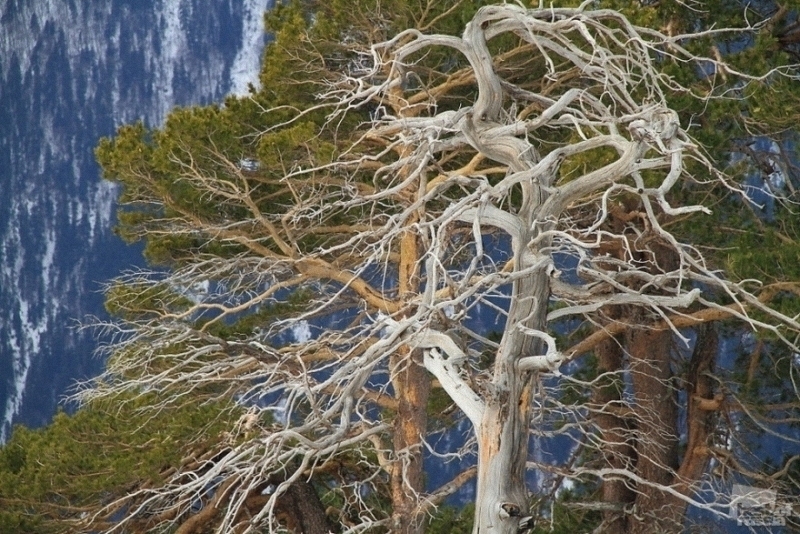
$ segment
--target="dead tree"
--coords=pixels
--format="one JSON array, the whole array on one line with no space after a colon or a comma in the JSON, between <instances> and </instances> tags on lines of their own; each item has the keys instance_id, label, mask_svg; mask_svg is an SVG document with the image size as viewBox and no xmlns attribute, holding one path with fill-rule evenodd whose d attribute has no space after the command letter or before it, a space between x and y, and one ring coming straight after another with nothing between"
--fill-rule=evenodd
<instances>
[{"instance_id":1,"label":"dead tree","mask_svg":"<svg viewBox=\"0 0 800 534\"><path fill-rule=\"evenodd\" d=\"M664 224L673 218L709 214L705 206L671 204L673 187L727 179L712 167L667 104L666 92L688 90L660 72L657 61L703 62L704 68L726 68L713 59L695 57L681 46L682 38L632 26L618 11L497 6L481 7L460 37L408 30L355 56L319 96L330 118L324 128L335 131L351 113L369 110L370 120L336 161L309 167L288 161L278 179L252 165L243 170L233 155L210 149L204 156L172 149L180 180L201 197L239 208L245 220L204 217L161 196L154 177L140 172L136 187L154 191L149 201L169 207L159 231L235 246L235 257L199 256L167 275L136 274L125 283L148 289L149 313L132 315L105 376L84 398L164 388L177 392L163 407L205 388L239 399L280 399L280 418L270 423L262 414L275 410L275 404L253 403L248 416L232 429L227 453L200 477L176 477L172 484L139 495L133 515L166 506L190 510L198 495L230 479L219 531L249 531L273 517L282 494L343 454L360 456L371 471L334 489L346 495L340 517L350 533L388 526L396 531L419 532L419 518L472 476L468 472L428 495L421 484L429 388L442 388L472 425L475 437L453 455L477 449L475 533L517 533L529 512L528 474L533 406L548 407L537 384L543 376L559 377L568 363L590 350L600 350L603 371L615 372L619 337L638 338L623 347L646 347L673 338L689 346L686 330L722 317L741 320L790 344L800 322L769 307L769 288L731 282L708 265L698 249L673 237ZM615 431L625 427L619 398L599 390L594 400L610 460L590 474L619 482L606 486L610 499L658 499L663 495L696 506L692 475L682 485L664 477L660 451L671 449L671 435L654 436L635 467ZM215 333L214 327L302 291L303 301L291 315L234 338ZM636 390L659 393L665 382L664 359L630 351ZM249 496L274 472L289 473L263 507L243 524L238 519ZM597 327L572 348L559 346L552 326L576 318ZM395 511L387 515L368 504L377 480L388 480ZM277 335L300 323L319 326L319 332L276 346ZM475 321L488 308L499 318L500 342L493 342ZM642 393L642 422L664 411L664 398ZM703 373L694 376L700 402L705 401ZM633 199L638 208L620 216L620 206ZM621 217L636 218L637 225L610 224ZM203 157L217 163L213 173L203 166ZM382 418L377 407L392 411L395 419ZM198 292L210 279L217 290ZM291 126L303 113L274 129ZM490 366L478 363L489 352Z\"/></svg>"}]
</instances>

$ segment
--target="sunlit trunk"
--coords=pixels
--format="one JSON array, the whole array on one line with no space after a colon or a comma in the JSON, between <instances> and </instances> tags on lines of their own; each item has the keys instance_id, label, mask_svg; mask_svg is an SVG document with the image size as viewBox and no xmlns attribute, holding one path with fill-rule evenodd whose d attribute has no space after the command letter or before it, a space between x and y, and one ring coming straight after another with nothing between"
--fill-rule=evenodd
<instances>
[{"instance_id":1,"label":"sunlit trunk","mask_svg":"<svg viewBox=\"0 0 800 534\"><path fill-rule=\"evenodd\" d=\"M398 405L394 428L393 448L397 456L391 475L391 491L393 515L392 532L399 534L420 534L424 532L418 508L420 501L419 497L424 491L423 450L421 439L426 432L427 420L427 403L430 390L430 378L427 372L416 360L413 356L407 356L404 362L400 364L402 368L393 382Z\"/></svg>"},{"instance_id":2,"label":"sunlit trunk","mask_svg":"<svg viewBox=\"0 0 800 534\"><path fill-rule=\"evenodd\" d=\"M396 456L391 472L392 532L399 534L422 534L423 526L419 511L420 496L425 490L422 438L427 432L427 407L431 379L421 362L421 351L412 351L402 351L393 357L390 363L393 375L392 384L398 404L394 427L393 446ZM419 265L420 248L417 235L409 230L403 237L400 244L399 287L401 298L409 298L415 296L419 287Z\"/></svg>"},{"instance_id":3,"label":"sunlit trunk","mask_svg":"<svg viewBox=\"0 0 800 534\"><path fill-rule=\"evenodd\" d=\"M528 449L528 421L529 387L518 382L509 391L502 393L496 401L487 405L479 435L479 452L475 524L473 533L516 533L518 529L519 519L528 513L527 505L528 501L524 475Z\"/></svg>"},{"instance_id":4,"label":"sunlit trunk","mask_svg":"<svg viewBox=\"0 0 800 534\"><path fill-rule=\"evenodd\" d=\"M548 305L549 283L547 274L543 271L536 271L515 283L512 293L516 296L511 303L504 336L495 363L492 381L486 384L484 395L486 406L478 432L479 454L474 534L514 534L518 532L520 519L529 515L528 498L525 476L528 457L531 393L531 374L518 370L517 365L521 357L543 354L544 343L524 333L520 327L543 330ZM522 259L516 258L520 268L527 267Z\"/></svg>"}]
</instances>

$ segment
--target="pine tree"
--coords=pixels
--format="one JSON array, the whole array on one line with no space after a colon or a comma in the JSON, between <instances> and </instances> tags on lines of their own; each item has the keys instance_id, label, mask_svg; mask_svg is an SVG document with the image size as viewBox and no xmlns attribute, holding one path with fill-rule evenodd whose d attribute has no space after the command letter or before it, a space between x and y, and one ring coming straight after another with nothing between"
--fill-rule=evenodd
<instances>
[{"instance_id":1,"label":"pine tree","mask_svg":"<svg viewBox=\"0 0 800 534\"><path fill-rule=\"evenodd\" d=\"M740 191L755 182L769 201L793 192L792 133L784 114L795 115L793 7L747 11L735 1L701 7L664 1L608 3L621 11L560 8L528 10L508 5L479 8L471 2L298 4L278 7L267 19L275 38L265 56L260 89L223 105L175 110L162 128L128 125L96 150L106 176L123 187L119 233L128 240L145 240L147 257L158 268L121 278L108 292L108 308L120 319L106 374L83 397L88 403L137 399L148 418L213 404L225 433L198 467L174 460L166 476L127 495L114 494L105 510L129 511L118 525L173 525L181 532L200 532L201 524L223 532L262 528L275 521L294 531L324 528L327 520L342 531L421 532L433 508L473 479L477 489L473 532L516 532L521 526L609 532L682 531L689 506L725 514L720 484L734 476L753 476L745 448L720 435L751 420L757 424L740 441L757 438L756 428L785 433L770 417L797 413L797 392L791 389L797 324L796 243L791 214L776 203L758 207ZM426 487L423 460L426 448L451 411L471 422L474 437L448 454L478 461L440 488ZM327 507L327 517L307 526L295 503L314 504L316 495ZM741 338L747 372L740 372L720 345ZM566 453L549 458L529 452L529 443L558 443ZM757 465L767 477L791 476L791 460L775 469ZM530 500L527 475L532 467L545 473ZM490 336L481 307L494 310L499 335ZM721 31L721 19L732 26L759 23L742 31ZM711 465L724 465L726 479L715 476Z\"/></svg>"}]
</instances>

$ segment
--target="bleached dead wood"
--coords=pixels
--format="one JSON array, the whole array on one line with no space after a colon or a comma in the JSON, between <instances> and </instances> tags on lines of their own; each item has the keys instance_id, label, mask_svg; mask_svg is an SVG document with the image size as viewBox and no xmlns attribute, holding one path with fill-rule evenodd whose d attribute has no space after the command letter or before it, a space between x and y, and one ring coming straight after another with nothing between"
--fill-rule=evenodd
<instances>
[{"instance_id":1,"label":"bleached dead wood","mask_svg":"<svg viewBox=\"0 0 800 534\"><path fill-rule=\"evenodd\" d=\"M481 8L461 36L427 35L413 28L371 48L358 73L345 76L319 97L332 105L330 128L345 114L365 107L377 110L359 141L337 162L316 168L287 167L285 176L271 184L292 193L293 205L271 212L255 201L255 183L223 154L212 155L229 165L226 181L208 173L193 159L176 154L185 167L181 179L201 193L246 208L248 220L210 222L178 209L165 231L239 244L245 251L235 258L201 257L160 280L138 274L125 281L161 289L164 308L120 327L122 337L104 380L83 395L87 399L118 392L175 388L180 394L164 400L164 407L207 388L249 402L258 415L276 409L258 400L281 398L282 412L272 425L253 417L233 428L227 452L202 471L176 474L167 489L143 490L133 512L166 506L186 513L219 480L233 480L220 529L234 529L250 495L260 490L266 474L284 470L289 475L244 531L268 519L282 489L340 455L360 454L369 471L363 486L346 492L348 508L361 521L347 532L394 524L364 501L385 474L392 476L394 501L429 508L410 466L420 458L423 437L403 450L379 450L375 465L361 451L380 445L391 427L375 411L378 399L406 387L425 398L427 385L403 383L406 371L421 363L473 425L478 457L475 533L516 533L529 502L526 480L535 377L553 371L579 354L559 345L551 325L569 318L594 320L595 313L617 307L641 310L651 324L684 340L686 320L710 310L771 330L788 342L800 329L798 320L773 310L749 290L708 267L696 247L681 243L664 228L664 218L709 212L705 206L672 206L669 193L679 183L693 180L684 167L689 159L707 164L705 180L721 180L667 104L666 91L685 90L659 72L654 56L681 61L704 61L681 48L678 39L635 27L614 10L530 9L506 4ZM305 287L309 301L297 313L239 341L212 335L212 326L280 300L282 292ZM446 49L467 61L457 73L416 74L427 52ZM621 197L637 201L639 227L615 231L605 223ZM287 327L316 318L326 329L277 349L268 345ZM474 321L492 308L503 336L494 344ZM658 241L675 259L668 267L649 255L644 238ZM636 472L606 469L594 474L643 480ZM335 327L330 310L351 314L347 326ZM690 485L667 490L693 503ZM620 258L604 255L603 245L618 243ZM202 294L193 290L211 280L221 289ZM484 351L493 354L488 368L478 364ZM364 214L358 221L340 222L355 211ZM563 257L574 260L566 276ZM393 432L416 432L400 425ZM489 251L491 239L502 244Z\"/></svg>"}]
</instances>

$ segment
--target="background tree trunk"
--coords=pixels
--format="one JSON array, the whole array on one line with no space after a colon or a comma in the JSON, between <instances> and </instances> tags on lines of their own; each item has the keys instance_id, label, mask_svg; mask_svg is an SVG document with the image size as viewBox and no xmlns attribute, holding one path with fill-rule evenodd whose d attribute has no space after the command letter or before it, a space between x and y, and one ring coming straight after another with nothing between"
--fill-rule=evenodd
<instances>
[{"instance_id":1,"label":"background tree trunk","mask_svg":"<svg viewBox=\"0 0 800 534\"><path fill-rule=\"evenodd\" d=\"M421 351L402 350L389 362L393 374L392 383L398 407L394 423L393 449L396 456L391 472L392 530L399 534L422 534L423 527L419 509L420 497L425 491L422 438L427 434L427 406L431 383L431 378L421 362ZM419 260L421 252L419 237L409 228L400 240L399 289L402 298L413 298L419 291ZM416 222L417 218L413 217L409 224Z\"/></svg>"},{"instance_id":2,"label":"background tree trunk","mask_svg":"<svg viewBox=\"0 0 800 534\"><path fill-rule=\"evenodd\" d=\"M394 383L395 393L398 403L398 409L395 419L393 446L397 457L391 472L391 485L393 513L392 520L393 524L392 531L399 534L420 534L424 531L419 511L420 495L425 491L425 474L423 468L423 449L421 439L426 434L427 418L427 405L431 381L427 371L418 361L417 350L403 362Z\"/></svg>"},{"instance_id":3,"label":"background tree trunk","mask_svg":"<svg viewBox=\"0 0 800 534\"><path fill-rule=\"evenodd\" d=\"M312 485L303 479L292 484L284 494L277 500L277 514L285 523L288 529L297 534L327 534L337 531L326 515L324 507Z\"/></svg>"},{"instance_id":4,"label":"background tree trunk","mask_svg":"<svg viewBox=\"0 0 800 534\"><path fill-rule=\"evenodd\" d=\"M623 382L623 349L617 339L613 338L601 343L595 353L598 361L598 373L603 375L593 393L592 405L597 410L594 419L600 435L603 467L615 469L633 469L636 462L635 450L631 443L632 424L624 412L625 408L622 397L625 386ZM628 518L625 511L635 501L636 493L631 489L629 481L622 477L602 480L602 501L614 507L603 511L603 533L608 534L627 534Z\"/></svg>"},{"instance_id":5,"label":"background tree trunk","mask_svg":"<svg viewBox=\"0 0 800 534\"><path fill-rule=\"evenodd\" d=\"M637 414L637 450L636 473L649 484L637 484L634 513L629 516L631 534L651 534L655 532L682 532L683 512L671 506L672 502L661 489L651 485L668 486L673 482L673 474L678 466L678 413L676 399L677 391L673 388L670 355L672 344L672 332L668 330L656 330L637 329L627 332L626 341L630 359L630 369Z\"/></svg>"}]
</instances>

